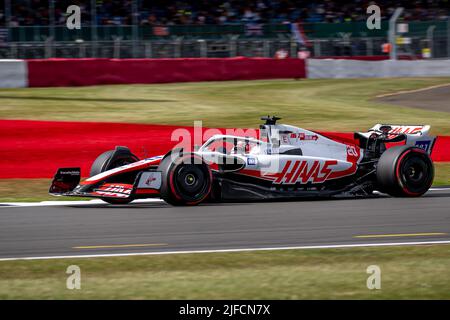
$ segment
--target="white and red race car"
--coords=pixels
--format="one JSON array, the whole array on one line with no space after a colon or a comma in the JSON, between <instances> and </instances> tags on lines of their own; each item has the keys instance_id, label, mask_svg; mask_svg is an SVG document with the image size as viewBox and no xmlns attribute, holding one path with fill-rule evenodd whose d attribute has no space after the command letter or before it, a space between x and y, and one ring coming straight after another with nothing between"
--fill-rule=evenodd
<instances>
[{"instance_id":1,"label":"white and red race car","mask_svg":"<svg viewBox=\"0 0 450 320\"><path fill-rule=\"evenodd\" d=\"M376 190L393 196L414 197L423 195L433 185L434 167L430 156L436 138L428 135L430 125L411 126L378 124L366 132L354 133L355 143L334 139L318 133L289 125L277 124L278 117L262 117L265 123L260 126L260 139L228 135L216 135L207 140L197 151L189 152L179 149L174 149L163 155L140 160L125 147L117 147L100 155L92 165L89 179L80 182L80 168L58 168L49 191L52 195L96 197L113 204L126 204L136 199L158 197L173 205L195 205L205 201L232 201L299 198L305 197L358 196L369 196Z\"/></svg>"}]
</instances>

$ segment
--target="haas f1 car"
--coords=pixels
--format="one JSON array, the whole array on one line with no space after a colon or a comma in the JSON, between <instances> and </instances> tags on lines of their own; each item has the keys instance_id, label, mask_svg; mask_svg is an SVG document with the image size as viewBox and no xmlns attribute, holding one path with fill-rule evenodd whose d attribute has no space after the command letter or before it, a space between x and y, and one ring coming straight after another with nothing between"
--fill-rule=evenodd
<instances>
[{"instance_id":1,"label":"haas f1 car","mask_svg":"<svg viewBox=\"0 0 450 320\"><path fill-rule=\"evenodd\" d=\"M149 198L160 198L173 205L195 205L207 201L236 201L276 199L292 199L306 197L351 197L371 195L375 190L396 197L417 197L422 195L433 185L434 167L430 156L436 138L428 135L430 125L411 126L378 124L366 132L354 132L354 140L339 139L293 126L275 123L281 118L264 116L265 123L260 126L260 139L229 135L214 135L195 151L189 152L176 148L166 154L139 160L127 147L117 147L100 155L91 166L90 177L80 183L80 168L58 168L49 191L52 195L67 196L96 197L113 204L126 204L136 199Z\"/></svg>"}]
</instances>

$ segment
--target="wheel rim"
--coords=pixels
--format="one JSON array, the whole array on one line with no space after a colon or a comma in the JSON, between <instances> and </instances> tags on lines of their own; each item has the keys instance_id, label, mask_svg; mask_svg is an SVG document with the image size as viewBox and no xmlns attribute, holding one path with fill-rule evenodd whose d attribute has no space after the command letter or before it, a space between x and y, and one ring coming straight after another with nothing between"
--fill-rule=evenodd
<instances>
[{"instance_id":1,"label":"wheel rim","mask_svg":"<svg viewBox=\"0 0 450 320\"><path fill-rule=\"evenodd\" d=\"M203 198L208 191L209 179L206 170L203 166L189 164L187 165L181 165L176 168L174 174L174 185L177 192L181 197L188 201L196 201Z\"/></svg>"},{"instance_id":2,"label":"wheel rim","mask_svg":"<svg viewBox=\"0 0 450 320\"><path fill-rule=\"evenodd\" d=\"M432 165L421 156L414 155L407 158L401 163L401 181L404 187L408 190L414 193L420 193L427 190L430 187L432 179Z\"/></svg>"}]
</instances>

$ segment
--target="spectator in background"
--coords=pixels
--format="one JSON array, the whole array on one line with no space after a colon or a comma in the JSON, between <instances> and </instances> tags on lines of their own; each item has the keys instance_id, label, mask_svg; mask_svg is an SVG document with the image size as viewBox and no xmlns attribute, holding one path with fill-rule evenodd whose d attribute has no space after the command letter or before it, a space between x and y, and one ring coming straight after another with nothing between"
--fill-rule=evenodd
<instances>
[{"instance_id":1,"label":"spectator in background","mask_svg":"<svg viewBox=\"0 0 450 320\"><path fill-rule=\"evenodd\" d=\"M383 19L388 19L396 7L403 6L405 11L403 16L405 20L434 20L447 19L449 15L449 0L418 0L414 1L400 0L385 0L375 1L357 0L346 2L337 2L326 0L314 0L308 1L296 0L174 0L139 0L139 21L141 25L205 24L260 23L279 23L290 22L300 19L304 22L327 22L332 23L339 22L362 21L367 18L366 9L370 4L378 4L382 9ZM49 25L49 0L14 0L11 10L12 14L11 21L16 25ZM132 0L96 0L96 23L106 25L130 25L132 21ZM62 25L65 21L66 9L69 5L75 4L81 6L82 20L86 23L91 23L90 10L91 0L57 0L55 4L55 22ZM4 0L0 4L0 23L5 24L4 9Z\"/></svg>"},{"instance_id":2,"label":"spectator in background","mask_svg":"<svg viewBox=\"0 0 450 320\"><path fill-rule=\"evenodd\" d=\"M0 9L0 27L5 27L6 23L5 15L3 11L3 10Z\"/></svg>"}]
</instances>

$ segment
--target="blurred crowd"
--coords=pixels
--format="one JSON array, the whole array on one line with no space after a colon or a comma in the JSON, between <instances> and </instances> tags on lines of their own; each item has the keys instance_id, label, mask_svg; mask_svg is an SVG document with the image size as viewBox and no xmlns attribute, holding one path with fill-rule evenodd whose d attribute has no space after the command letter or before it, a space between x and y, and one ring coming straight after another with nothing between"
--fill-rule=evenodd
<instances>
[{"instance_id":1,"label":"blurred crowd","mask_svg":"<svg viewBox=\"0 0 450 320\"><path fill-rule=\"evenodd\" d=\"M299 0L180 0L135 0L137 4L138 15L135 20L141 25L213 24L272 23L283 23L297 21L306 22L331 22L363 21L367 19L366 8L372 4L376 4L380 7L383 19L389 18L395 8L401 6L405 8L404 19L409 21L416 20L439 20L448 18L450 10L449 0L400 0L392 1L388 0L372 1L357 0L351 1ZM49 0L12 0L10 25L15 26L48 25L50 21ZM96 0L96 25L129 25L133 23L133 0ZM90 0L55 0L55 24L64 24L66 20L66 7L74 4L81 7L83 24L92 22ZM5 0L0 0L0 24L5 26Z\"/></svg>"}]
</instances>

